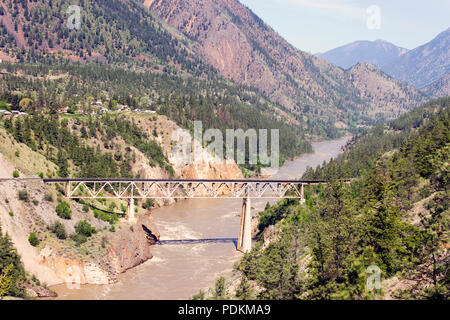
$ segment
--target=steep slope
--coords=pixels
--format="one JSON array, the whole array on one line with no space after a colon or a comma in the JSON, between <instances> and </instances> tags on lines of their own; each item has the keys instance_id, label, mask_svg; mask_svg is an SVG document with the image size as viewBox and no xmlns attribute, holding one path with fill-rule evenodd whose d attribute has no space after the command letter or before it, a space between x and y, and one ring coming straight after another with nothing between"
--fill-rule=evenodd
<instances>
[{"instance_id":1,"label":"steep slope","mask_svg":"<svg viewBox=\"0 0 450 320\"><path fill-rule=\"evenodd\" d=\"M382 69L387 73L396 78L407 82L413 85L417 88L422 88L439 79L450 71L450 27L448 29L442 32L429 42L406 53L397 59L390 63L382 66Z\"/></svg>"},{"instance_id":2,"label":"steep slope","mask_svg":"<svg viewBox=\"0 0 450 320\"><path fill-rule=\"evenodd\" d=\"M37 2L28 0L20 1L10 1L0 0L0 33L2 37L0 44L0 51L11 56L17 61L29 60L47 63L58 57L63 57L72 61L97 61L101 63L130 64L145 66L155 71L174 72L180 69L193 74L200 75L205 73L214 74L213 70L203 63L193 54L189 46L189 41L175 30L171 29L150 14L134 1L107 0L91 1L83 1L79 2L80 18L78 30L67 26L73 11L67 11L72 4L69 0L57 1L45 0Z\"/></svg>"},{"instance_id":3,"label":"steep slope","mask_svg":"<svg viewBox=\"0 0 450 320\"><path fill-rule=\"evenodd\" d=\"M277 102L298 114L316 116L318 112L325 117L337 117L343 120L347 120L367 111L367 105L381 107L381 103L372 98L361 99L360 89L349 82L345 72L322 59L298 50L288 43L251 11L236 0L196 0L192 1L182 0L149 0L143 2L152 12L199 44L196 48L201 56L224 76L238 82L256 87L273 101ZM412 89L404 94L409 97L405 100L392 98L391 102L402 112L415 98L408 96Z\"/></svg>"},{"instance_id":4,"label":"steep slope","mask_svg":"<svg viewBox=\"0 0 450 320\"><path fill-rule=\"evenodd\" d=\"M366 114L369 118L384 119L391 119L400 115L404 111L398 108L399 101L402 101L404 105L414 105L416 101L423 101L423 95L415 89L407 84L392 78L384 73L376 67L367 63L359 63L346 71L346 74L352 83L358 90L361 100L368 101L376 101L371 103L367 109Z\"/></svg>"},{"instance_id":5,"label":"steep slope","mask_svg":"<svg viewBox=\"0 0 450 320\"><path fill-rule=\"evenodd\" d=\"M344 69L347 69L353 66L359 62L366 62L374 65L378 67L387 64L396 59L400 56L408 52L408 49L402 48L383 40L380 39L375 41L366 41L368 40L356 41L351 43L328 51L324 53L322 53L316 55L323 58L331 63Z\"/></svg>"},{"instance_id":6,"label":"steep slope","mask_svg":"<svg viewBox=\"0 0 450 320\"><path fill-rule=\"evenodd\" d=\"M421 91L425 93L434 98L438 98L443 97L450 96L450 72L448 73L438 80L423 88Z\"/></svg>"}]
</instances>

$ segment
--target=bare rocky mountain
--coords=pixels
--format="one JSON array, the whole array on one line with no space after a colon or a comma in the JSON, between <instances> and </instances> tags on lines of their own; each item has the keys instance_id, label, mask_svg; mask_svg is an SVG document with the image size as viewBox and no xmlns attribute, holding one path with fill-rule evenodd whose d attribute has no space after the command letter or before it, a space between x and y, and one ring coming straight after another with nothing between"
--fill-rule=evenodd
<instances>
[{"instance_id":1,"label":"bare rocky mountain","mask_svg":"<svg viewBox=\"0 0 450 320\"><path fill-rule=\"evenodd\" d=\"M409 83L413 85L417 88L422 88L438 80L446 74L450 72L450 27L435 37L433 40L406 53L392 62L383 66L382 69L387 73L396 78Z\"/></svg>"},{"instance_id":2,"label":"bare rocky mountain","mask_svg":"<svg viewBox=\"0 0 450 320\"><path fill-rule=\"evenodd\" d=\"M317 56L322 57L333 64L342 68L347 69L353 66L359 62L367 62L378 67L385 65L391 62L407 52L408 52L408 49L397 46L389 42L380 39L375 41L369 41L365 40L353 42L328 51L326 52L317 54Z\"/></svg>"},{"instance_id":3,"label":"bare rocky mountain","mask_svg":"<svg viewBox=\"0 0 450 320\"><path fill-rule=\"evenodd\" d=\"M407 85L399 85L393 78L380 76L380 71L375 68L368 68L364 70L370 83L366 82L359 69L358 81L351 81L351 74L329 63L323 59L299 50L292 46L246 7L236 0L147 0L142 2L155 14L197 43L195 50L211 65L219 70L220 74L237 82L255 87L273 101L278 103L298 114L332 114L345 120L359 114L373 114L375 110L386 108L386 101L396 113L402 112L409 107L424 101L420 93ZM376 88L377 94L368 94L369 88ZM383 100L377 101L379 96L383 96ZM378 85L373 81L381 81ZM369 106L374 110L368 110Z\"/></svg>"}]
</instances>

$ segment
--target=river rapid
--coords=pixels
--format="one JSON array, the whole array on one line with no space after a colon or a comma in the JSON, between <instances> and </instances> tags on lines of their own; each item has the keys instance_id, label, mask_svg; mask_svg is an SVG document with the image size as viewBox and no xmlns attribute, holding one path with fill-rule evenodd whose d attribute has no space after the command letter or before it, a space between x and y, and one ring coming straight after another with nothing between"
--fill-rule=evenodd
<instances>
[{"instance_id":1,"label":"river rapid","mask_svg":"<svg viewBox=\"0 0 450 320\"><path fill-rule=\"evenodd\" d=\"M178 202L173 205L153 210L152 215L163 240L196 239L224 239L218 243L192 243L155 245L151 247L153 258L139 266L120 275L117 283L108 285L84 285L77 289L69 289L65 284L52 287L58 294L58 299L188 299L201 290L205 290L214 286L216 279L222 276L230 276L234 265L243 254L236 250L235 242L238 236L242 199L191 199ZM293 161L286 162L270 179L299 179L308 166L315 167L336 156L341 152L341 148L348 141L349 135L339 139L313 143L314 153L304 155ZM267 200L252 200L252 214L262 211L267 203ZM274 203L276 199L268 202Z\"/></svg>"}]
</instances>

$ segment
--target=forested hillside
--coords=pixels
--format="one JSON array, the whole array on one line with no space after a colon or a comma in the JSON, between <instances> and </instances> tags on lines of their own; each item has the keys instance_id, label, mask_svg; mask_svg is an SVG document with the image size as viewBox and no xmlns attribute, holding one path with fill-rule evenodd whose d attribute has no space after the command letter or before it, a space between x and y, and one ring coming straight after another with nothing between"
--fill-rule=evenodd
<instances>
[{"instance_id":1,"label":"forested hillside","mask_svg":"<svg viewBox=\"0 0 450 320\"><path fill-rule=\"evenodd\" d=\"M405 148L406 140L412 141L414 138L410 135L415 132L437 114L449 109L450 103L450 98L441 98L443 99L434 100L401 116L395 120L386 125L381 124L354 136L352 140L348 143L348 150L336 158L331 160L327 165L316 168L309 168L303 178L310 179L326 179L349 178L357 177L364 173L376 161L378 156L390 151ZM442 137L436 137L436 139L442 139Z\"/></svg>"},{"instance_id":2,"label":"forested hillside","mask_svg":"<svg viewBox=\"0 0 450 320\"><path fill-rule=\"evenodd\" d=\"M213 75L214 71L193 55L189 47L189 42L174 31L167 28L134 1L111 1L107 0L93 1L80 0L75 3L67 0L61 1L46 0L42 1L16 0L12 1L0 1L0 33L2 37L0 44L0 50L11 56L16 61L24 61L48 63L62 58L74 61L97 61L101 63L137 65L144 66L155 71L174 72L178 69L197 75L207 74ZM67 22L72 12L68 11L69 5L79 5L81 18L79 28L68 29Z\"/></svg>"},{"instance_id":3,"label":"forested hillside","mask_svg":"<svg viewBox=\"0 0 450 320\"><path fill-rule=\"evenodd\" d=\"M73 177L132 178L131 167L136 155L116 147L110 146L110 142L114 138L119 137L142 152L148 157L151 166L159 166L173 176L174 172L172 167L162 150L160 145L145 134L133 123L122 117L112 117L107 116L96 118L78 119L69 127L68 119L60 119L46 115L38 114L24 119L5 118L4 125L6 131L12 135L18 143L24 143L34 151L40 152L49 160L54 162L59 168L55 175L62 177ZM111 152L102 152L99 144L95 147L91 139L99 139L107 149L112 149ZM56 173L48 172L49 178ZM69 161L73 164L70 167Z\"/></svg>"},{"instance_id":4,"label":"forested hillside","mask_svg":"<svg viewBox=\"0 0 450 320\"><path fill-rule=\"evenodd\" d=\"M223 82L202 80L190 77L184 78L159 74L120 70L110 67L90 65L60 65L51 67L40 65L22 65L3 63L4 69L8 74L1 76L4 80L0 84L0 103L11 109L31 113L41 112L54 114L67 108L69 113L78 115L92 112L91 102L100 99L109 105L110 111L114 111L114 105L123 104L131 108L150 109L167 116L183 127L192 129L194 120L203 121L203 129L216 128L223 130L227 128L280 129L280 149L282 158L292 158L302 153L311 151L310 140L317 136L333 138L339 134L333 123L324 122L294 121L288 113L281 110L249 88L239 87Z\"/></svg>"},{"instance_id":5,"label":"forested hillside","mask_svg":"<svg viewBox=\"0 0 450 320\"><path fill-rule=\"evenodd\" d=\"M301 205L295 200L284 200L272 206L267 205L260 217L258 241L254 249L243 257L236 269L240 282L235 291L228 293L227 297L273 299L447 299L450 295L449 240L450 220L449 199L450 111L448 98L433 101L393 122L386 128L375 128L357 137L345 153L337 159L305 174L305 178L325 178L333 180L328 186L309 187L306 191L306 205ZM381 270L381 287L371 290L366 281L375 270ZM355 177L349 186L342 183L340 178Z\"/></svg>"}]
</instances>

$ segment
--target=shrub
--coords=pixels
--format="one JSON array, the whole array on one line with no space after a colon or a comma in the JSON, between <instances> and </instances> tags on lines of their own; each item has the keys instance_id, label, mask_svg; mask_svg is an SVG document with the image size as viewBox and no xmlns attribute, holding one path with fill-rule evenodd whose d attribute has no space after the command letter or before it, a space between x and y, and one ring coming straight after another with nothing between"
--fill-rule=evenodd
<instances>
[{"instance_id":1,"label":"shrub","mask_svg":"<svg viewBox=\"0 0 450 320\"><path fill-rule=\"evenodd\" d=\"M51 227L50 230L55 234L57 238L63 240L67 238L67 234L64 225L60 222L56 221Z\"/></svg>"},{"instance_id":2,"label":"shrub","mask_svg":"<svg viewBox=\"0 0 450 320\"><path fill-rule=\"evenodd\" d=\"M83 209L82 207L83 212L87 213L88 211L89 213L89 206L87 205L83 205Z\"/></svg>"},{"instance_id":3,"label":"shrub","mask_svg":"<svg viewBox=\"0 0 450 320\"><path fill-rule=\"evenodd\" d=\"M42 180L44 178L44 174L41 172L40 171L39 176Z\"/></svg>"},{"instance_id":4,"label":"shrub","mask_svg":"<svg viewBox=\"0 0 450 320\"><path fill-rule=\"evenodd\" d=\"M46 193L44 197L44 200L48 202L52 202L54 201L53 194L51 193Z\"/></svg>"},{"instance_id":5,"label":"shrub","mask_svg":"<svg viewBox=\"0 0 450 320\"><path fill-rule=\"evenodd\" d=\"M18 196L19 200L23 201L28 202L29 198L28 192L25 190L21 190L18 192Z\"/></svg>"},{"instance_id":6,"label":"shrub","mask_svg":"<svg viewBox=\"0 0 450 320\"><path fill-rule=\"evenodd\" d=\"M56 207L56 212L58 216L64 219L71 219L71 210L69 205L67 202L63 201Z\"/></svg>"},{"instance_id":7,"label":"shrub","mask_svg":"<svg viewBox=\"0 0 450 320\"><path fill-rule=\"evenodd\" d=\"M36 206L39 204L39 201L35 199L31 202Z\"/></svg>"},{"instance_id":8,"label":"shrub","mask_svg":"<svg viewBox=\"0 0 450 320\"><path fill-rule=\"evenodd\" d=\"M115 226L113 225L112 224L109 230L111 232L115 232Z\"/></svg>"},{"instance_id":9,"label":"shrub","mask_svg":"<svg viewBox=\"0 0 450 320\"><path fill-rule=\"evenodd\" d=\"M115 214L110 215L110 214L104 212L98 209L94 208L93 210L94 214L94 217L102 220L103 221L111 223L109 224L114 224L118 219L117 215Z\"/></svg>"},{"instance_id":10,"label":"shrub","mask_svg":"<svg viewBox=\"0 0 450 320\"><path fill-rule=\"evenodd\" d=\"M146 199L146 200L142 206L144 209L149 210L154 206L154 200L152 199Z\"/></svg>"},{"instance_id":11,"label":"shrub","mask_svg":"<svg viewBox=\"0 0 450 320\"><path fill-rule=\"evenodd\" d=\"M106 248L106 246L108 243L107 237L105 236L103 236L101 242L101 246L102 248Z\"/></svg>"},{"instance_id":12,"label":"shrub","mask_svg":"<svg viewBox=\"0 0 450 320\"><path fill-rule=\"evenodd\" d=\"M74 241L76 244L78 246L87 241L87 237L83 235L81 235L77 233L70 235L70 239Z\"/></svg>"},{"instance_id":13,"label":"shrub","mask_svg":"<svg viewBox=\"0 0 450 320\"><path fill-rule=\"evenodd\" d=\"M13 171L13 176L14 178L18 178L20 175L18 171L16 170Z\"/></svg>"},{"instance_id":14,"label":"shrub","mask_svg":"<svg viewBox=\"0 0 450 320\"><path fill-rule=\"evenodd\" d=\"M9 211L9 214L12 218L14 215L15 214L11 211Z\"/></svg>"},{"instance_id":15,"label":"shrub","mask_svg":"<svg viewBox=\"0 0 450 320\"><path fill-rule=\"evenodd\" d=\"M79 221L75 227L76 233L80 235L82 235L86 237L90 237L93 234L97 232L95 228L90 225L90 223L85 220L81 220L83 221Z\"/></svg>"},{"instance_id":16,"label":"shrub","mask_svg":"<svg viewBox=\"0 0 450 320\"><path fill-rule=\"evenodd\" d=\"M20 152L19 151L15 151L15 155L16 157L20 157Z\"/></svg>"},{"instance_id":17,"label":"shrub","mask_svg":"<svg viewBox=\"0 0 450 320\"><path fill-rule=\"evenodd\" d=\"M39 244L39 240L35 233L33 232L32 231L29 235L29 236L28 240L31 245L35 247L36 246Z\"/></svg>"}]
</instances>

